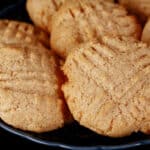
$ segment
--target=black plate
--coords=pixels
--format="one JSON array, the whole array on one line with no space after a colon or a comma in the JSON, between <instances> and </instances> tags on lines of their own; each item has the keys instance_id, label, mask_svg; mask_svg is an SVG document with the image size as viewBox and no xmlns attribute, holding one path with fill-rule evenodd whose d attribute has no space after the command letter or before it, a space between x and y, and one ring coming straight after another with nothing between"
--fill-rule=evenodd
<instances>
[{"instance_id":1,"label":"black plate","mask_svg":"<svg viewBox=\"0 0 150 150\"><path fill-rule=\"evenodd\" d=\"M150 136L140 133L132 134L131 136L122 138L110 138L102 136L99 135L83 127L79 126L76 122L61 129L55 131L39 134L37 134L29 132L25 132L14 128L7 125L2 121L0 121L0 127L9 132L37 143L53 147L59 147L68 149L73 150L105 150L105 149L109 150L115 149L115 150L119 149L123 149L136 147L144 145L149 145L150 143Z\"/></svg>"},{"instance_id":2,"label":"black plate","mask_svg":"<svg viewBox=\"0 0 150 150\"><path fill-rule=\"evenodd\" d=\"M123 138L119 138L115 139L102 136L98 135L91 131L83 127L79 126L76 122L61 129L52 132L41 134L36 134L34 133L21 131L7 125L2 121L0 119L0 127L9 132L37 143L53 147L58 147L76 150L93 150L108 149L106 150L113 149L122 149L141 146L142 145L150 145L150 136L140 133L132 134L131 136ZM25 0L13 0L15 1L9 0L4 0L5 4L8 6L4 8L1 4L0 9L0 18L7 19L19 20L29 22L31 22L25 10Z\"/></svg>"}]
</instances>

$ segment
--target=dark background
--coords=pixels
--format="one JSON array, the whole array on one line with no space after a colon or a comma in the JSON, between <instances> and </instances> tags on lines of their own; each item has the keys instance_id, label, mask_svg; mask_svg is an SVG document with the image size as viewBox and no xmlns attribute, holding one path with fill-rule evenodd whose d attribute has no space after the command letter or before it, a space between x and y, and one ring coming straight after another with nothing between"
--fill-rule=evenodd
<instances>
[{"instance_id":1,"label":"dark background","mask_svg":"<svg viewBox=\"0 0 150 150\"><path fill-rule=\"evenodd\" d=\"M25 9L25 0L0 0L0 19L10 19L23 21L30 22L32 21L30 21ZM17 136L7 132L0 128L0 149L4 149L9 148L14 149L18 148L23 149L21 148L26 148L28 149L32 147L32 148L46 150L57 150L61 148L52 148L34 143L25 139L21 138ZM137 149L145 149L149 150L150 149L150 145L144 147L144 146L136 148ZM134 148L130 149L132 150ZM16 4L17 2L17 6Z\"/></svg>"}]
</instances>

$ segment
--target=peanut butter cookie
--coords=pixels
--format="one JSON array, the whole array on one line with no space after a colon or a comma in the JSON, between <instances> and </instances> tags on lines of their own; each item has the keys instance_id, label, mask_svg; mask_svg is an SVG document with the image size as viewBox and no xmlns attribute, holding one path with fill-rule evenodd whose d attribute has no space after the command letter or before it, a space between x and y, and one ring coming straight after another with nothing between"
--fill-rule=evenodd
<instances>
[{"instance_id":1,"label":"peanut butter cookie","mask_svg":"<svg viewBox=\"0 0 150 150\"><path fill-rule=\"evenodd\" d=\"M53 130L64 126L64 124L70 121L71 116L64 101L63 96L60 89L62 82L62 75L59 69L56 56L46 49L39 47L31 46L31 47L24 45L23 46L11 44L2 44L1 42L0 47L0 118L7 123L12 126L19 129L36 132L44 132Z\"/></svg>"},{"instance_id":2,"label":"peanut butter cookie","mask_svg":"<svg viewBox=\"0 0 150 150\"><path fill-rule=\"evenodd\" d=\"M112 38L104 37L102 43L88 43L81 46L70 53L67 58L64 67L63 65L63 70L68 79L68 80L62 88L66 97L66 101L73 116L80 124L98 133L106 136L115 137L121 137L129 135L134 132L142 131L147 134L150 134L150 48L142 43L134 43L129 41L127 42Z\"/></svg>"},{"instance_id":3,"label":"peanut butter cookie","mask_svg":"<svg viewBox=\"0 0 150 150\"><path fill-rule=\"evenodd\" d=\"M73 47L77 46L80 44L91 41L95 40L100 41L106 33L106 35L109 35L116 36L120 38L130 38L139 39L139 38L141 34L141 27L138 23L135 17L127 15L127 12L123 7L108 1L100 0L69 0L64 3L60 9L56 12L52 18L51 39L51 43L52 49L56 51L60 56L65 57L66 57Z\"/></svg>"}]
</instances>

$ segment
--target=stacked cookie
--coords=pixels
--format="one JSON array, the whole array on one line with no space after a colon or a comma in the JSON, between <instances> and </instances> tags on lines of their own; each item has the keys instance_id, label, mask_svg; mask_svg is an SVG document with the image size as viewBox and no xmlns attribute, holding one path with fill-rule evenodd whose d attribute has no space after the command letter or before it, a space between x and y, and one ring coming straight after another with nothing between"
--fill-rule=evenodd
<instances>
[{"instance_id":1,"label":"stacked cookie","mask_svg":"<svg viewBox=\"0 0 150 150\"><path fill-rule=\"evenodd\" d=\"M150 79L150 70L149 66L150 60L150 48L145 44L140 42L141 37L142 35L142 40L147 42L149 40L146 34L148 30L147 24L142 34L142 27L136 17L128 13L124 7L111 1L95 0L68 0L64 1L60 4L58 0L49 2L49 5L53 4L55 12L49 11L45 14L49 16L47 24L47 30L50 34L50 45L53 51L54 51L65 60L62 69L68 80L63 84L62 89L64 93L68 107L74 118L77 121L82 125L100 134L115 137L120 137L128 135L134 132L141 131L148 134L150 130ZM136 9L132 8L144 18L148 16L148 11L147 0L141 3L133 1L133 3L126 1L120 1L118 2L126 6L129 10L131 5L141 5ZM27 7L29 14L35 23L38 24L33 15L37 13L31 10L33 1L28 0ZM143 7L146 6L146 9L138 10ZM41 17L38 21L41 21L45 17Z\"/></svg>"},{"instance_id":2,"label":"stacked cookie","mask_svg":"<svg viewBox=\"0 0 150 150\"><path fill-rule=\"evenodd\" d=\"M121 1L117 4L112 0L42 0L28 0L26 5L29 15L34 23L37 27L23 23L5 20L0 22L1 29L0 32L0 55L1 59L0 90L0 118L10 125L20 129L36 132L44 132L53 130L59 128L72 121L72 116L80 124L99 134L112 137L121 137L129 135L134 132L140 131L150 135L150 47L145 42L150 43L150 39L147 33L149 32L149 23L146 24L144 31L140 22L135 15L129 13L127 10L132 10L145 19L148 15L147 9L142 9L140 12L139 9L146 5L147 1L136 4L140 7L132 7L137 2ZM60 66L60 61L63 62Z\"/></svg>"},{"instance_id":3,"label":"stacked cookie","mask_svg":"<svg viewBox=\"0 0 150 150\"><path fill-rule=\"evenodd\" d=\"M135 17L127 15L127 11L122 7L120 5L109 2L108 2L101 0L83 0L75 1L77 0L73 0L69 1L66 1L66 2L53 17L51 28L51 46L53 50L54 50L60 55L65 58L69 53L72 49L74 47L87 42L94 41L101 41L104 35L116 36L123 39L139 39L141 31L141 27L138 23Z\"/></svg>"}]
</instances>

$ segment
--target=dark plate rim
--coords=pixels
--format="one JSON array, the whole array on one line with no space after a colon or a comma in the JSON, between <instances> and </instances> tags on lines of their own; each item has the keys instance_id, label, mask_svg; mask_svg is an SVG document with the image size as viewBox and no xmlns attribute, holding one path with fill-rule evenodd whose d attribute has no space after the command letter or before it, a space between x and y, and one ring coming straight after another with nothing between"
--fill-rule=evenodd
<instances>
[{"instance_id":1,"label":"dark plate rim","mask_svg":"<svg viewBox=\"0 0 150 150\"><path fill-rule=\"evenodd\" d=\"M78 146L67 144L60 142L53 142L48 140L44 140L38 137L36 137L32 135L31 134L24 131L22 131L18 129L16 129L8 125L2 121L0 119L0 127L6 131L11 133L20 137L36 143L43 145L52 147L63 148L71 150L107 150L105 149L110 150L117 150L121 149L134 148L139 146L143 146L150 145L150 139L142 140L137 141L126 144L112 145L107 146L105 145L86 146Z\"/></svg>"}]
</instances>

